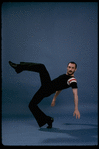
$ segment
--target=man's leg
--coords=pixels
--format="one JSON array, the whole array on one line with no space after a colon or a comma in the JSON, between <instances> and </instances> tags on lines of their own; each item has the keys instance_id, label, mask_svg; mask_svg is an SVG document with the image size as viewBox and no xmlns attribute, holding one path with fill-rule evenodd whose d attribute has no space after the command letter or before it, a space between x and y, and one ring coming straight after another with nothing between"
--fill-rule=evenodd
<instances>
[{"instance_id":1,"label":"man's leg","mask_svg":"<svg viewBox=\"0 0 99 149\"><path fill-rule=\"evenodd\" d=\"M19 73L23 71L28 71L26 70L31 71L38 72L40 75L41 82L42 86L48 85L51 81L50 76L44 64L36 63L22 62L19 63L21 64L16 64L11 62L10 60L9 62L10 66L14 68L17 73Z\"/></svg>"},{"instance_id":2,"label":"man's leg","mask_svg":"<svg viewBox=\"0 0 99 149\"><path fill-rule=\"evenodd\" d=\"M42 86L34 96L29 105L29 108L37 121L39 126L41 127L42 126L46 124L47 122L48 126L47 128L51 128L52 126L53 118L50 117L45 115L39 108L37 105L44 97L45 94L47 96L49 93L47 88L51 82L51 80L48 72L46 68L43 64L32 63L22 62L20 64L16 64L11 62L9 62L10 66L14 68L17 73L19 73L23 71L24 70L32 71L37 72L41 75L40 76Z\"/></svg>"},{"instance_id":3,"label":"man's leg","mask_svg":"<svg viewBox=\"0 0 99 149\"><path fill-rule=\"evenodd\" d=\"M44 92L42 87L41 87L34 96L32 100L30 101L29 106L30 111L31 111L35 118L39 126L40 127L41 127L47 123L48 125L47 129L48 128L52 128L52 123L54 120L54 119L46 115L41 111L37 105L44 97Z\"/></svg>"}]
</instances>

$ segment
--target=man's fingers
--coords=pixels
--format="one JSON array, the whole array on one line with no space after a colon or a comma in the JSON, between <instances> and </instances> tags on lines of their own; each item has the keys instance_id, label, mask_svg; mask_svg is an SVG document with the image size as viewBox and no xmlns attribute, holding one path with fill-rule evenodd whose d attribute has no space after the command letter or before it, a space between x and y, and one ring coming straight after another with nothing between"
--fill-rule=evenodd
<instances>
[{"instance_id":1,"label":"man's fingers","mask_svg":"<svg viewBox=\"0 0 99 149\"><path fill-rule=\"evenodd\" d=\"M73 113L73 116L75 116L75 113Z\"/></svg>"},{"instance_id":2,"label":"man's fingers","mask_svg":"<svg viewBox=\"0 0 99 149\"><path fill-rule=\"evenodd\" d=\"M51 106L54 107L56 105L52 103L51 102Z\"/></svg>"},{"instance_id":3,"label":"man's fingers","mask_svg":"<svg viewBox=\"0 0 99 149\"><path fill-rule=\"evenodd\" d=\"M78 119L80 119L80 115L79 113Z\"/></svg>"}]
</instances>

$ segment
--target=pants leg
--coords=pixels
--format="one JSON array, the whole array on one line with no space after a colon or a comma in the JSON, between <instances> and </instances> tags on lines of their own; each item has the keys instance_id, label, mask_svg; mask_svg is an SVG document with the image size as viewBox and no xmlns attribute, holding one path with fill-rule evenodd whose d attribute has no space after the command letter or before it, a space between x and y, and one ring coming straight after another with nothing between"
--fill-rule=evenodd
<instances>
[{"instance_id":1,"label":"pants leg","mask_svg":"<svg viewBox=\"0 0 99 149\"><path fill-rule=\"evenodd\" d=\"M32 100L31 100L29 104L29 108L36 120L39 126L40 127L41 127L47 123L48 123L50 117L46 115L41 111L37 105L44 97L44 92L42 87L41 87L34 96Z\"/></svg>"},{"instance_id":2,"label":"pants leg","mask_svg":"<svg viewBox=\"0 0 99 149\"><path fill-rule=\"evenodd\" d=\"M41 85L44 86L50 83L51 81L50 75L49 74L44 64L36 63L22 62L20 64L21 69L24 70L32 71L37 72L39 73L41 82Z\"/></svg>"},{"instance_id":3,"label":"pants leg","mask_svg":"<svg viewBox=\"0 0 99 149\"><path fill-rule=\"evenodd\" d=\"M24 70L32 71L37 72L40 74L41 85L42 85L41 87L34 96L32 100L30 101L29 106L30 111L31 111L35 118L37 122L40 127L44 125L50 121L50 117L44 114L37 105L45 96L45 95L49 94L46 92L48 92L47 88L49 85L51 81L49 74L46 68L43 64L31 63L21 62L20 65L21 69Z\"/></svg>"}]
</instances>

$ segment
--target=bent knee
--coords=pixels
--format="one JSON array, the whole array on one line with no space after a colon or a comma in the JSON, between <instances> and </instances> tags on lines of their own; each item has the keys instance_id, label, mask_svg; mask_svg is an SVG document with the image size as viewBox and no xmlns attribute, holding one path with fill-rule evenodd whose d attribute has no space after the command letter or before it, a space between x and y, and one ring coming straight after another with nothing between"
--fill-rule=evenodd
<instances>
[{"instance_id":1,"label":"bent knee","mask_svg":"<svg viewBox=\"0 0 99 149\"><path fill-rule=\"evenodd\" d=\"M44 64L40 64L40 66L42 69L46 69L45 65Z\"/></svg>"},{"instance_id":2,"label":"bent knee","mask_svg":"<svg viewBox=\"0 0 99 149\"><path fill-rule=\"evenodd\" d=\"M32 107L35 107L37 104L32 101L31 100L28 106L30 110L34 108Z\"/></svg>"}]
</instances>

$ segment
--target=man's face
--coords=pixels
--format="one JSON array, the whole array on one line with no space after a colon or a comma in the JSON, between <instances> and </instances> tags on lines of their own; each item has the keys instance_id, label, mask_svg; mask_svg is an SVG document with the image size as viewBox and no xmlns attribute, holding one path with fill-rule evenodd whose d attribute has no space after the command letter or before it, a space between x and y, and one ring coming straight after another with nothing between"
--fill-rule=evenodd
<instances>
[{"instance_id":1,"label":"man's face","mask_svg":"<svg viewBox=\"0 0 99 149\"><path fill-rule=\"evenodd\" d=\"M67 67L67 74L72 76L73 74L74 76L74 72L78 69L75 68L75 64L69 63Z\"/></svg>"}]
</instances>

